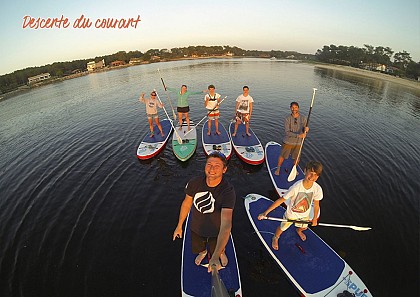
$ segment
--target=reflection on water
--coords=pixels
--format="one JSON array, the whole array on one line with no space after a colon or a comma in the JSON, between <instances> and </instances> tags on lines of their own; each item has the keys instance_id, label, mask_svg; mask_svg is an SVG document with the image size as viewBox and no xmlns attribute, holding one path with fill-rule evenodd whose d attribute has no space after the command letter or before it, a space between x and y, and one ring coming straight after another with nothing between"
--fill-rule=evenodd
<instances>
[{"instance_id":1,"label":"reflection on water","mask_svg":"<svg viewBox=\"0 0 420 297\"><path fill-rule=\"evenodd\" d=\"M160 80L161 75L168 86L177 88L186 83L190 90L205 90L209 84L214 84L218 93L228 97L221 106L221 122L227 127L234 114L235 99L242 91L242 85L248 85L255 102L251 126L263 144L271 140L282 141L282 121L288 115L290 102L298 100L303 114L308 113L313 87L318 88L312 113L310 131L302 153L302 164L311 159L321 160L326 169L319 181L326 195L321 204L322 221L373 227L372 231L362 232L316 228L316 232L348 261L375 296L418 296L419 254L419 236L418 232L419 220L418 195L420 188L418 163L420 159L419 113L420 97L411 90L388 82L317 69L309 65L257 59L214 59L150 64L94 74L37 89L0 103L0 243L0 296L172 296L180 293L180 275L181 241L172 242L171 235L176 224L185 184L191 177L202 174L205 156L201 146L188 162L183 163L174 158L170 143L157 158L140 162L136 157L136 148L148 129L144 106L138 102L139 93L157 89L166 106L170 108ZM297 296L296 291L259 242L248 221L241 198L252 191L276 199L265 164L250 167L232 155L226 176L235 186L237 194L233 231L244 292L249 296L278 296L279 289L284 296ZM191 118L196 121L204 117L203 94L190 97ZM410 272L403 275L394 271ZM176 97L171 93L172 103Z\"/></svg>"}]
</instances>

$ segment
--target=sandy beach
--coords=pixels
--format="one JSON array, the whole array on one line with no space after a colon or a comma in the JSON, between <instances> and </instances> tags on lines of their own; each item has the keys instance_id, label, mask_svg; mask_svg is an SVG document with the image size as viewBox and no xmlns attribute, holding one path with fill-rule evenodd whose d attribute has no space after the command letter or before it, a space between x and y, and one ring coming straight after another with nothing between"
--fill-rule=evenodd
<instances>
[{"instance_id":1,"label":"sandy beach","mask_svg":"<svg viewBox=\"0 0 420 297\"><path fill-rule=\"evenodd\" d=\"M418 90L420 90L420 82L397 77L391 75L385 74L379 72L375 72L367 70L355 68L347 66L336 65L320 64L316 64L315 67L319 68L345 72L352 75L363 76L372 78L379 79L402 85Z\"/></svg>"}]
</instances>

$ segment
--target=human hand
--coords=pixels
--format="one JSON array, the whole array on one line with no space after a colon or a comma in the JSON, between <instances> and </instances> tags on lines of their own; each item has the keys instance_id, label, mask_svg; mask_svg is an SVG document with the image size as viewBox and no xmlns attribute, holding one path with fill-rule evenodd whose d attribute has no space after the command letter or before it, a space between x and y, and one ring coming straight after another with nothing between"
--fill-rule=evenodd
<instances>
[{"instance_id":1,"label":"human hand","mask_svg":"<svg viewBox=\"0 0 420 297\"><path fill-rule=\"evenodd\" d=\"M267 216L263 213L262 213L258 215L258 220L262 220Z\"/></svg>"},{"instance_id":2,"label":"human hand","mask_svg":"<svg viewBox=\"0 0 420 297\"><path fill-rule=\"evenodd\" d=\"M314 218L311 223L312 228L313 227L317 226L318 223L316 222L319 221L315 218Z\"/></svg>"},{"instance_id":3,"label":"human hand","mask_svg":"<svg viewBox=\"0 0 420 297\"><path fill-rule=\"evenodd\" d=\"M218 258L214 259L214 257L212 257L209 262L208 269L209 274L214 269L218 270L217 271L221 269L222 267Z\"/></svg>"},{"instance_id":4,"label":"human hand","mask_svg":"<svg viewBox=\"0 0 420 297\"><path fill-rule=\"evenodd\" d=\"M174 232L173 235L173 240L174 242L176 238L182 238L182 229L181 227L177 227Z\"/></svg>"}]
</instances>

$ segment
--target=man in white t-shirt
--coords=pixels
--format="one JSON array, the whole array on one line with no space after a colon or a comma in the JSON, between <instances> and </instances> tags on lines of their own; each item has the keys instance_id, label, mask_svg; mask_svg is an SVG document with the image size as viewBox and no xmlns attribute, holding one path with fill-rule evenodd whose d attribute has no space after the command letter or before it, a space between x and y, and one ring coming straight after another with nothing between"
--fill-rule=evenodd
<instances>
[{"instance_id":1,"label":"man in white t-shirt","mask_svg":"<svg viewBox=\"0 0 420 297\"><path fill-rule=\"evenodd\" d=\"M323 167L321 163L316 161L311 161L306 164L304 171L305 175L304 180L300 180L291 186L284 196L277 200L265 211L258 216L259 221L263 219L273 210L289 199L286 211L283 219L295 221L310 221L310 216L311 208L314 207L314 214L311 223L312 226L316 226L320 208L319 202L323 197L323 192L321 186L316 182L322 172ZM282 222L276 230L274 235L272 238L272 247L274 250L278 250L278 242L280 235L290 227L294 222ZM306 237L303 231L307 229L307 224L300 223L297 232L302 241L306 241Z\"/></svg>"},{"instance_id":2,"label":"man in white t-shirt","mask_svg":"<svg viewBox=\"0 0 420 297\"><path fill-rule=\"evenodd\" d=\"M249 94L249 87L244 85L243 90L243 94L239 95L236 100L236 105L235 109L236 113L235 119L236 119L234 131L235 132L231 135L234 137L236 136L237 130L240 123L242 122L245 124L247 137L252 135L249 132L249 123L252 113L254 100L253 99Z\"/></svg>"}]
</instances>

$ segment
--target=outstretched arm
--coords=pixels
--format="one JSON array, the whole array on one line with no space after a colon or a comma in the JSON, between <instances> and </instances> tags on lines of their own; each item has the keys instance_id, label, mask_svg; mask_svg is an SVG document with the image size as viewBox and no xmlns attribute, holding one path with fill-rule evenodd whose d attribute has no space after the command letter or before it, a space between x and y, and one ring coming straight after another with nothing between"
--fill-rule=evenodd
<instances>
[{"instance_id":1,"label":"outstretched arm","mask_svg":"<svg viewBox=\"0 0 420 297\"><path fill-rule=\"evenodd\" d=\"M278 199L271 204L264 212L258 215L258 220L262 220L265 217L273 210L282 204L286 199L282 197L279 199Z\"/></svg>"},{"instance_id":2,"label":"outstretched arm","mask_svg":"<svg viewBox=\"0 0 420 297\"><path fill-rule=\"evenodd\" d=\"M211 272L212 266L216 265L218 271L221 267L220 263L219 258L221 254L224 250L229 239L230 234L232 225L232 219L233 209L226 208L222 208L221 215L221 224L219 232L215 249L211 258L209 262L208 272Z\"/></svg>"},{"instance_id":3,"label":"outstretched arm","mask_svg":"<svg viewBox=\"0 0 420 297\"><path fill-rule=\"evenodd\" d=\"M178 223L175 230L173 234L173 241L177 238L182 238L183 229L182 229L184 221L185 221L190 211L193 202L193 198L191 196L187 195L186 195L182 203L180 211Z\"/></svg>"}]
</instances>

